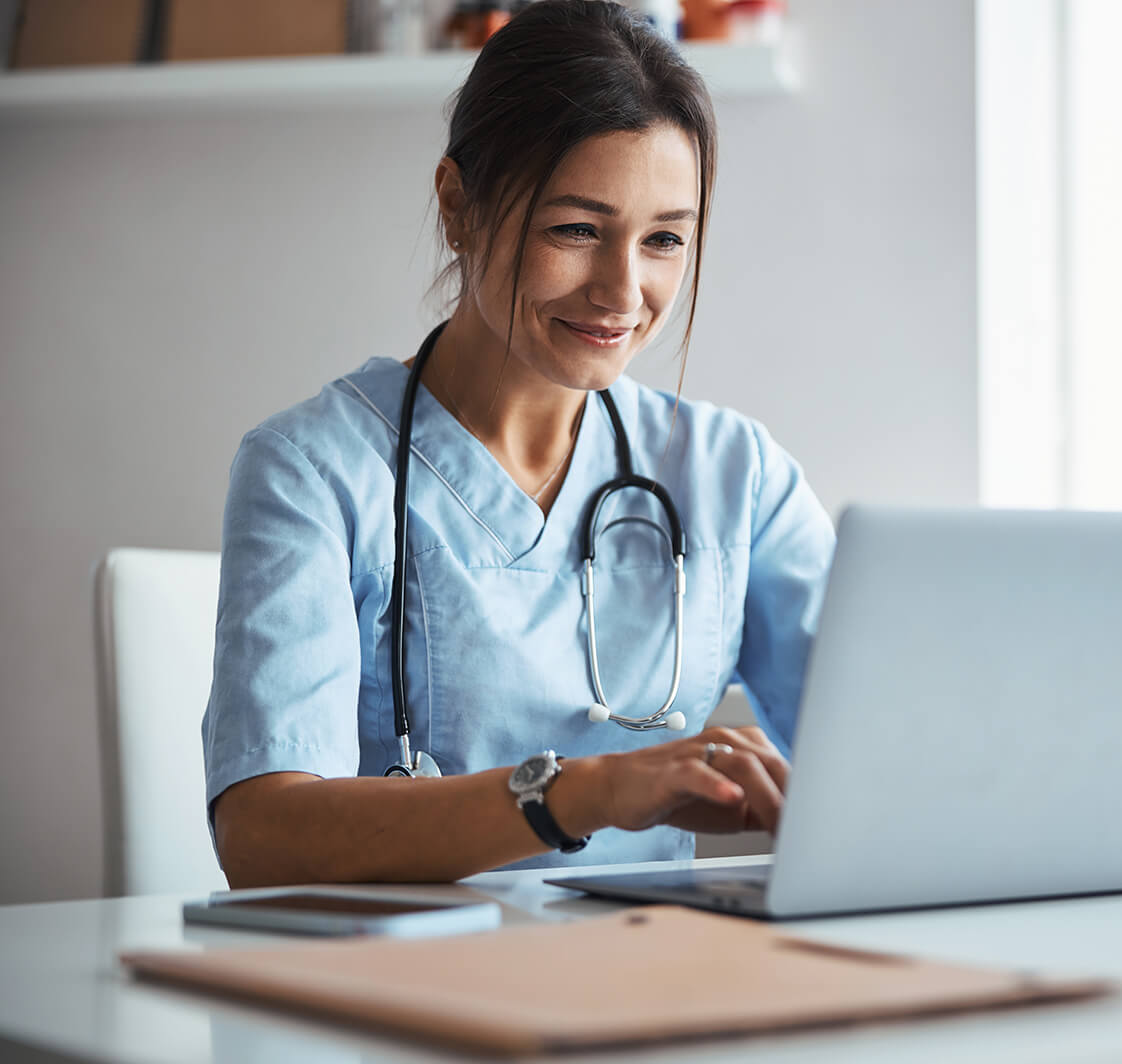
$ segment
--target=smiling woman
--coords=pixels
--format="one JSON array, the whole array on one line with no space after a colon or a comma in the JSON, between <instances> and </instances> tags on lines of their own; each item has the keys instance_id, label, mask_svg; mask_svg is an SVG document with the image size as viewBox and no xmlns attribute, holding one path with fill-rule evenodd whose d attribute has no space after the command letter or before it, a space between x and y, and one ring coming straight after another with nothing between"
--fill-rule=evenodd
<instances>
[{"instance_id":1,"label":"smiling woman","mask_svg":"<svg viewBox=\"0 0 1122 1064\"><path fill-rule=\"evenodd\" d=\"M794 462L759 424L737 413L639 387L624 372L666 324L689 277L688 344L714 175L716 128L705 84L670 45L621 5L594 0L538 0L489 41L455 102L448 146L434 173L441 223L460 288L451 314L408 363L379 357L247 434L233 464L224 531L214 682L204 725L208 802L218 852L231 883L449 879L505 864L591 863L690 856L693 830L774 829L780 814L802 676L834 541L829 521ZM708 716L733 679L750 688L763 728L706 729Z\"/></svg>"}]
</instances>

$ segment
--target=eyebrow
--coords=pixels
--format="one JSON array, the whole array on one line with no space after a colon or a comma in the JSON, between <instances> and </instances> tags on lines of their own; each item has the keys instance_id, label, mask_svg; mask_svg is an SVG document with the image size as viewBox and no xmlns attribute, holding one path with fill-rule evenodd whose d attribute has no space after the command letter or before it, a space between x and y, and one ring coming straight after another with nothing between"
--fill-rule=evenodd
<instances>
[{"instance_id":1,"label":"eyebrow","mask_svg":"<svg viewBox=\"0 0 1122 1064\"><path fill-rule=\"evenodd\" d=\"M569 194L556 197L543 204L548 207L556 206L577 208L615 218L620 213L618 208L601 201L577 195ZM663 222L686 220L697 220L698 212L690 207L661 213L656 216L656 221Z\"/></svg>"}]
</instances>

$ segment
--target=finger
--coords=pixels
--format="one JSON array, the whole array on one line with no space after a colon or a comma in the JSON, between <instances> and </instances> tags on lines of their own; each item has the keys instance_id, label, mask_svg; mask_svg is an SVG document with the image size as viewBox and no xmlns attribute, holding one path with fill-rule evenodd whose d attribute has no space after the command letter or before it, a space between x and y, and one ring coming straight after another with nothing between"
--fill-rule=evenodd
<instances>
[{"instance_id":1,"label":"finger","mask_svg":"<svg viewBox=\"0 0 1122 1064\"><path fill-rule=\"evenodd\" d=\"M730 806L717 804L703 800L689 800L673 812L665 822L684 830L717 834L727 834L740 832L746 829L743 802Z\"/></svg>"},{"instance_id":2,"label":"finger","mask_svg":"<svg viewBox=\"0 0 1122 1064\"><path fill-rule=\"evenodd\" d=\"M762 751L757 749L756 756L778 788L781 793L785 794L787 790L790 770L790 764L774 746Z\"/></svg>"},{"instance_id":3,"label":"finger","mask_svg":"<svg viewBox=\"0 0 1122 1064\"><path fill-rule=\"evenodd\" d=\"M758 822L772 835L776 832L783 807L783 793L761 763L757 760L749 762L748 776L739 780L747 795L748 808Z\"/></svg>"},{"instance_id":4,"label":"finger","mask_svg":"<svg viewBox=\"0 0 1122 1064\"><path fill-rule=\"evenodd\" d=\"M748 739L755 744L775 749L775 746L764 730L757 725L754 725L738 730Z\"/></svg>"},{"instance_id":5,"label":"finger","mask_svg":"<svg viewBox=\"0 0 1122 1064\"><path fill-rule=\"evenodd\" d=\"M706 729L699 738L709 741L725 743L739 749L749 748L753 749L772 750L776 749L763 730L757 726L739 727L734 728L721 726L717 726Z\"/></svg>"},{"instance_id":6,"label":"finger","mask_svg":"<svg viewBox=\"0 0 1122 1064\"><path fill-rule=\"evenodd\" d=\"M732 753L734 748L730 745L725 743L718 743L708 742L699 755L706 765L711 765L713 759L717 753L723 753L728 754Z\"/></svg>"},{"instance_id":7,"label":"finger","mask_svg":"<svg viewBox=\"0 0 1122 1064\"><path fill-rule=\"evenodd\" d=\"M738 730L745 748L755 752L780 790L786 793L790 766L787 760L761 728L756 725Z\"/></svg>"},{"instance_id":8,"label":"finger","mask_svg":"<svg viewBox=\"0 0 1122 1064\"><path fill-rule=\"evenodd\" d=\"M743 786L736 780L724 773L706 764L703 759L689 757L675 763L672 782L679 796L709 801L719 805L737 805L747 800Z\"/></svg>"},{"instance_id":9,"label":"finger","mask_svg":"<svg viewBox=\"0 0 1122 1064\"><path fill-rule=\"evenodd\" d=\"M786 793L789 771L789 763L758 726L741 728L717 728L707 729L701 737L714 743L723 743L731 746L736 750L754 754L758 757L781 792Z\"/></svg>"},{"instance_id":10,"label":"finger","mask_svg":"<svg viewBox=\"0 0 1122 1064\"><path fill-rule=\"evenodd\" d=\"M745 813L746 823L752 815L767 831L775 833L783 803L783 791L756 753L734 750L733 754L715 755L713 767L738 783L743 789L747 806Z\"/></svg>"}]
</instances>

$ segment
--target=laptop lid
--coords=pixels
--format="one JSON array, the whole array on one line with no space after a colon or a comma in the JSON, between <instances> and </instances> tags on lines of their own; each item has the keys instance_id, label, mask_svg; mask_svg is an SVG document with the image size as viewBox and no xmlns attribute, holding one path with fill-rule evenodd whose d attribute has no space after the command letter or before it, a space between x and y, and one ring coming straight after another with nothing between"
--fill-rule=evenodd
<instances>
[{"instance_id":1,"label":"laptop lid","mask_svg":"<svg viewBox=\"0 0 1122 1064\"><path fill-rule=\"evenodd\" d=\"M768 894L768 908L776 915L872 910L1122 889L1122 783L1122 514L980 510L940 511L852 507L840 520L838 547L804 690L791 776Z\"/></svg>"}]
</instances>

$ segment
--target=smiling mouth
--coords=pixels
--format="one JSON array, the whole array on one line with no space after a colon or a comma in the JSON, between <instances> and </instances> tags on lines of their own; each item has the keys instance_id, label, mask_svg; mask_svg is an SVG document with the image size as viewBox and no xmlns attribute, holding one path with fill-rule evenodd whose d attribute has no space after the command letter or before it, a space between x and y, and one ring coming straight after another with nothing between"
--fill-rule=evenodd
<instances>
[{"instance_id":1,"label":"smiling mouth","mask_svg":"<svg viewBox=\"0 0 1122 1064\"><path fill-rule=\"evenodd\" d=\"M599 346L612 346L618 344L631 334L633 328L614 328L598 326L591 324L570 322L563 319L556 319L568 330L586 342Z\"/></svg>"}]
</instances>

